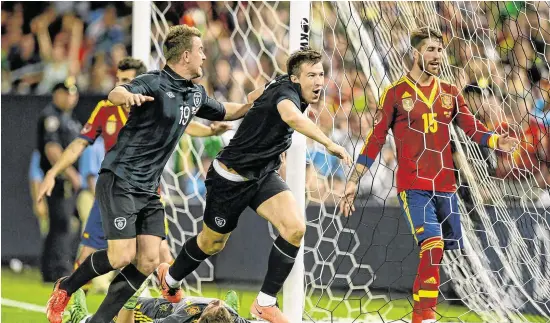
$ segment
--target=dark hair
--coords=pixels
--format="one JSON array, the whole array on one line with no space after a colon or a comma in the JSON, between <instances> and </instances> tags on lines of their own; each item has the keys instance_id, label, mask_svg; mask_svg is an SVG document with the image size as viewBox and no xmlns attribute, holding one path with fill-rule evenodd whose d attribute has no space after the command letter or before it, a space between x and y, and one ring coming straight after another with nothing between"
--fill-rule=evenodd
<instances>
[{"instance_id":1,"label":"dark hair","mask_svg":"<svg viewBox=\"0 0 550 323\"><path fill-rule=\"evenodd\" d=\"M441 33L437 30L433 28L429 27L423 27L415 30L411 32L410 37L410 42L411 46L419 50L422 45L422 42L426 39L431 39L433 38L441 42L443 42L443 38Z\"/></svg>"},{"instance_id":2,"label":"dark hair","mask_svg":"<svg viewBox=\"0 0 550 323\"><path fill-rule=\"evenodd\" d=\"M199 322L202 323L232 323L233 319L231 315L228 310L224 307L222 306L218 306L218 307L214 309L207 312L203 312L203 313L200 317Z\"/></svg>"},{"instance_id":3,"label":"dark hair","mask_svg":"<svg viewBox=\"0 0 550 323\"><path fill-rule=\"evenodd\" d=\"M192 44L193 37L202 37L201 31L195 27L191 27L185 24L170 27L169 31L164 44L165 46L164 56L165 56L167 62L171 63L175 63L180 59L182 54L186 51L192 51Z\"/></svg>"},{"instance_id":4,"label":"dark hair","mask_svg":"<svg viewBox=\"0 0 550 323\"><path fill-rule=\"evenodd\" d=\"M313 65L319 63L322 59L321 53L315 50L308 48L304 48L306 49L299 50L295 52L288 58L287 63L287 74L292 75L299 76L301 70L301 65L305 63Z\"/></svg>"},{"instance_id":5,"label":"dark hair","mask_svg":"<svg viewBox=\"0 0 550 323\"><path fill-rule=\"evenodd\" d=\"M147 72L147 69L144 63L139 59L138 59L131 57L125 57L118 63L118 67L117 68L122 71L131 70L135 70L136 76L135 74L136 77Z\"/></svg>"}]
</instances>

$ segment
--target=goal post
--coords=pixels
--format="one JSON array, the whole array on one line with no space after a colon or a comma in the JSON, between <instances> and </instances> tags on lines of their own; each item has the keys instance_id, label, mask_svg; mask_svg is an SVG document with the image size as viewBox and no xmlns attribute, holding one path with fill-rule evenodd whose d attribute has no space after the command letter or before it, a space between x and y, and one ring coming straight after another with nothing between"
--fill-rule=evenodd
<instances>
[{"instance_id":1,"label":"goal post","mask_svg":"<svg viewBox=\"0 0 550 323\"><path fill-rule=\"evenodd\" d=\"M306 140L305 136L295 131L292 138L293 142L287 153L286 168L286 181L290 188L296 200L299 211L305 216L306 200L305 202L306 182ZM283 287L283 310L285 314L291 322L302 322L302 315L304 310L305 292L304 277L305 273L304 254L304 246L302 242L292 270ZM310 14L310 1L294 1L290 3L289 44L289 50L290 54L297 50L302 49L309 46Z\"/></svg>"},{"instance_id":2,"label":"goal post","mask_svg":"<svg viewBox=\"0 0 550 323\"><path fill-rule=\"evenodd\" d=\"M149 64L151 52L151 39L149 35L151 34L151 16L152 12L151 7L151 1L133 1L132 28L132 57L142 60L149 69Z\"/></svg>"}]
</instances>

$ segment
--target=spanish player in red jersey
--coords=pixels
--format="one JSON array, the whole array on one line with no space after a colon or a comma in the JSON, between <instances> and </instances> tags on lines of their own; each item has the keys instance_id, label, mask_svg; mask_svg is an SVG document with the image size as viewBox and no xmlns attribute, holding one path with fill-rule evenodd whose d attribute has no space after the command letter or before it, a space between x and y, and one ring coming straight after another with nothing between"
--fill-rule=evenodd
<instances>
[{"instance_id":1,"label":"spanish player in red jersey","mask_svg":"<svg viewBox=\"0 0 550 323\"><path fill-rule=\"evenodd\" d=\"M383 92L375 118L375 125L368 135L346 187L340 207L345 217L355 210L353 203L356 194L359 179L374 162L386 140L389 129L392 129L398 155L397 184L398 198L416 241L420 247L420 261L413 289L413 323L430 322L435 321L435 309L440 281L439 266L444 249L457 249L463 246L456 190L457 190L450 141L450 128L452 121L462 128L470 139L481 145L506 151L512 151L519 141L506 135L499 136L491 132L471 114L458 88L439 79L443 53L442 35L437 31L427 27L413 31L410 38L414 59L411 72L394 83Z\"/></svg>"},{"instance_id":2,"label":"spanish player in red jersey","mask_svg":"<svg viewBox=\"0 0 550 323\"><path fill-rule=\"evenodd\" d=\"M106 153L116 144L119 132L126 123L130 111L129 107L116 106L107 100L103 100L98 103L81 131L81 135L69 145L58 161L47 174L39 190L38 198L42 198L45 194L49 195L54 185L54 178L60 174L70 165L74 164L88 145L93 144L98 137L103 136ZM76 261L75 268L89 256L97 250L107 249L107 242L104 236L99 207L96 199L90 213L81 240L80 251ZM116 86L128 83L138 76L147 72L146 67L142 61L131 57L126 57L120 61L117 67L116 80ZM225 123L213 123L211 127L192 121L185 131L189 135L197 137L204 137L219 134L229 129L229 125ZM170 263L173 261L167 242L164 240L161 245L161 261Z\"/></svg>"}]
</instances>

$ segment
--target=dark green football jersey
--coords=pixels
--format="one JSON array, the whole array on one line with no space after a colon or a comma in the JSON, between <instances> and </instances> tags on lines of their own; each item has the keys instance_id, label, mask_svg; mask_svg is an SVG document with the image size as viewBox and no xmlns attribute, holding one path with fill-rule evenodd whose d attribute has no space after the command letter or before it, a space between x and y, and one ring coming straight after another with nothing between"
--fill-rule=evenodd
<instances>
[{"instance_id":1,"label":"dark green football jersey","mask_svg":"<svg viewBox=\"0 0 550 323\"><path fill-rule=\"evenodd\" d=\"M303 113L308 106L301 94L301 88L299 84L291 82L288 75L282 75L267 84L263 93L254 103L252 107L245 116L235 135L226 147L225 146L216 158L229 168L233 169L243 176L249 179L257 179L270 172L279 168L281 163L280 156L291 146L293 130L289 125L282 120L277 108L278 103L284 100L291 100Z\"/></svg>"},{"instance_id":2,"label":"dark green football jersey","mask_svg":"<svg viewBox=\"0 0 550 323\"><path fill-rule=\"evenodd\" d=\"M123 86L130 92L153 97L155 100L132 108L126 124L120 131L117 142L113 148L108 151L102 164L101 171L109 170L132 185L145 191L156 192L158 188L161 175L166 164L190 121L196 116L206 119L216 121L224 120L225 110L222 104L208 96L203 86L195 84L189 80L184 79L167 66L162 71L152 71L139 76L129 83Z\"/></svg>"}]
</instances>

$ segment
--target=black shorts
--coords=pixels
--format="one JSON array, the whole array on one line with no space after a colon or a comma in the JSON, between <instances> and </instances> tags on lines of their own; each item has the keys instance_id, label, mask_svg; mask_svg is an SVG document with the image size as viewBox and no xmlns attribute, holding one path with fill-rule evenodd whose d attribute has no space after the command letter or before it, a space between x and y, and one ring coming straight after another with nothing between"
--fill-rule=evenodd
<instances>
[{"instance_id":1,"label":"black shorts","mask_svg":"<svg viewBox=\"0 0 550 323\"><path fill-rule=\"evenodd\" d=\"M107 240L111 240L135 238L138 235L151 235L165 238L164 208L160 200L160 196L155 193L147 192L133 186L110 171L105 171L99 174L96 186L96 198L99 203L102 225Z\"/></svg>"},{"instance_id":2,"label":"black shorts","mask_svg":"<svg viewBox=\"0 0 550 323\"><path fill-rule=\"evenodd\" d=\"M211 165L208 171L205 183L207 189L206 198L206 206L204 214L204 222L209 228L218 233L225 234L233 231L237 226L238 220L242 212L249 206L256 211L261 204L278 193L289 190L289 188L285 181L274 171L268 173L259 179L240 182L231 181L221 176Z\"/></svg>"}]
</instances>

